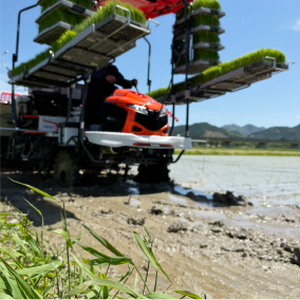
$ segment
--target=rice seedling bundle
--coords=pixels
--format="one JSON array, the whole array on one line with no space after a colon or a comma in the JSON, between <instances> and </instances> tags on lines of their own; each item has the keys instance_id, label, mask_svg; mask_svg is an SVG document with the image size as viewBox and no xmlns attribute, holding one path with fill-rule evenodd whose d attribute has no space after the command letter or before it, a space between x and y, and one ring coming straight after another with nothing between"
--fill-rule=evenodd
<instances>
[{"instance_id":1,"label":"rice seedling bundle","mask_svg":"<svg viewBox=\"0 0 300 300\"><path fill-rule=\"evenodd\" d=\"M193 2L192 7L190 6L189 5L187 13L189 14L191 12L191 8L194 11L202 7L216 10L220 10L221 8L219 1L215 0L195 0L197 1ZM180 20L185 17L185 8L179 10L176 15L176 19L177 21Z\"/></svg>"},{"instance_id":2,"label":"rice seedling bundle","mask_svg":"<svg viewBox=\"0 0 300 300\"><path fill-rule=\"evenodd\" d=\"M24 72L26 68L28 71L46 59L50 57L49 50L50 52L51 48L48 48L48 49L41 53L35 56L36 57L27 62L21 64L14 69L13 70L14 77Z\"/></svg>"},{"instance_id":3,"label":"rice seedling bundle","mask_svg":"<svg viewBox=\"0 0 300 300\"><path fill-rule=\"evenodd\" d=\"M202 84L220 76L241 67L247 66L263 60L267 57L275 58L277 63L286 63L286 57L284 53L278 50L272 49L261 49L238 58L229 62L222 63L218 66L212 67L208 69L202 73L193 77L189 79L190 85L192 87ZM157 90L149 93L148 95L156 99L161 97L165 97L169 91L169 88L161 88ZM185 82L180 82L182 83L175 84L173 88L175 93L182 92L185 88Z\"/></svg>"},{"instance_id":4,"label":"rice seedling bundle","mask_svg":"<svg viewBox=\"0 0 300 300\"><path fill-rule=\"evenodd\" d=\"M76 24L73 30L68 30L56 41L51 44L53 52L56 52L60 49L91 25L96 24L102 21L108 17L113 14L122 15L120 16L128 17L128 12L116 7L117 4L130 10L131 20L140 23L144 25L147 21L145 15L141 10L137 9L126 3L118 1L109 1L103 8L99 10L90 17L81 19L80 18L81 22L79 24L75 22L75 17L81 17L76 15L72 15L73 20ZM29 70L41 62L49 57L49 52L50 48L38 55L33 59L16 67L13 71L14 77L20 74L25 71L25 66ZM51 18L44 23L45 29L55 24L60 21L65 21L70 24L69 20L64 19L60 19L61 15L58 9L52 15L51 13L52 19ZM64 14L65 17L68 16ZM65 11L62 12L66 13Z\"/></svg>"},{"instance_id":5,"label":"rice seedling bundle","mask_svg":"<svg viewBox=\"0 0 300 300\"><path fill-rule=\"evenodd\" d=\"M88 0L67 0L81 6L87 9L92 9L92 1ZM40 2L41 10L42 12L53 5L59 1L60 0L45 0Z\"/></svg>"},{"instance_id":6,"label":"rice seedling bundle","mask_svg":"<svg viewBox=\"0 0 300 300\"><path fill-rule=\"evenodd\" d=\"M191 78L191 86L195 86L203 83L234 70L245 66L250 65L256 62L262 61L266 57L270 57L275 58L277 63L284 63L286 60L285 54L280 51L273 49L262 49L257 51L256 51L228 62L223 63L218 66L209 69L205 71L201 74L195 76Z\"/></svg>"},{"instance_id":7,"label":"rice seedling bundle","mask_svg":"<svg viewBox=\"0 0 300 300\"><path fill-rule=\"evenodd\" d=\"M119 5L126 8L130 10L131 17L131 21L132 20L141 24L146 24L147 20L144 14L141 10L135 8L129 4L118 1L110 1L103 7L95 13L90 17L84 20L73 29L78 33L82 32L83 31L91 25L96 24L102 21L108 17L113 14L117 14L121 16L128 17L128 12L125 11L115 6Z\"/></svg>"},{"instance_id":8,"label":"rice seedling bundle","mask_svg":"<svg viewBox=\"0 0 300 300\"><path fill-rule=\"evenodd\" d=\"M218 17L215 15L202 15L200 14L193 17L193 26L196 27L200 25L206 25L210 26L219 27L220 26L220 22Z\"/></svg>"},{"instance_id":9,"label":"rice seedling bundle","mask_svg":"<svg viewBox=\"0 0 300 300\"><path fill-rule=\"evenodd\" d=\"M220 39L217 33L213 32L205 31L201 32L198 32L194 34L193 35L193 43L194 45L201 42L206 43L219 43L220 41Z\"/></svg>"},{"instance_id":10,"label":"rice seedling bundle","mask_svg":"<svg viewBox=\"0 0 300 300\"><path fill-rule=\"evenodd\" d=\"M184 42L186 31L191 25L194 30L200 25L204 25L216 27L219 27L220 23L218 17L212 13L210 14L203 14L201 13L196 15L189 18L187 22L182 23L181 21L177 25L176 22L174 27L175 35L175 41L177 36L178 37L175 45L176 49L184 49ZM211 44L219 43L220 39L217 33L210 31L211 29L206 31L200 30L197 32L193 31L193 44L202 43L207 43ZM201 60L216 61L218 62L220 58L218 54L214 48L213 44L210 48L202 49L194 49L194 55L193 62ZM221 7L217 0L199 0L193 3L193 11L197 10L198 8L203 7L213 9L220 9ZM183 56L179 58L179 61L177 66L181 66L186 63L186 59L183 53ZM184 8L177 13L177 20L182 20L184 16ZM189 8L189 12L192 10Z\"/></svg>"},{"instance_id":11,"label":"rice seedling bundle","mask_svg":"<svg viewBox=\"0 0 300 300\"><path fill-rule=\"evenodd\" d=\"M83 21L85 18L84 16L73 14L62 9L56 9L50 14L44 18L39 22L39 33L61 21L65 22L71 25L75 25Z\"/></svg>"},{"instance_id":12,"label":"rice seedling bundle","mask_svg":"<svg viewBox=\"0 0 300 300\"><path fill-rule=\"evenodd\" d=\"M214 61L218 62L220 59L218 52L212 50L200 49L195 49L194 52L194 59L191 61L194 62L201 60L210 61ZM181 66L185 64L186 62L186 58L183 56L179 59L178 66Z\"/></svg>"},{"instance_id":13,"label":"rice seedling bundle","mask_svg":"<svg viewBox=\"0 0 300 300\"><path fill-rule=\"evenodd\" d=\"M193 4L193 9L196 10L201 7L204 7L217 10L220 10L221 8L220 2L216 0L196 0Z\"/></svg>"}]
</instances>

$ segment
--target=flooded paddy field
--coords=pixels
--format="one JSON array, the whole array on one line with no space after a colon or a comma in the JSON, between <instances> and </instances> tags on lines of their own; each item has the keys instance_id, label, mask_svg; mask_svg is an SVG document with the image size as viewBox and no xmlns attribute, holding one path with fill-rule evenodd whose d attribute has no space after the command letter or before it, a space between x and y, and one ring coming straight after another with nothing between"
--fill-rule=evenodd
<instances>
[{"instance_id":1,"label":"flooded paddy field","mask_svg":"<svg viewBox=\"0 0 300 300\"><path fill-rule=\"evenodd\" d=\"M83 241L94 247L100 246L80 225L85 224L107 239L124 253L132 257L141 268L146 268L147 264L132 235L133 230L145 236L144 225L155 238L154 253L174 283L170 290L180 288L211 298L300 298L300 157L208 156L183 156L177 164L171 165L170 170L171 183L157 184L138 184L130 178L124 179L117 176L87 182L81 186L69 188L63 188L51 180L41 181L38 176L6 171L1 173L1 201L10 201L22 211L30 211L30 216L36 227L40 229L40 217L29 208L23 197L27 199L44 213L46 228L61 228L59 207L54 203L8 180L8 175L12 178L32 185L58 198L65 200L68 214L68 224L72 235L75 236L84 231ZM168 287L168 282L162 275L159 281L160 291ZM48 237L59 246L63 247L63 242L56 236ZM111 268L110 276L115 276L118 272L117 268ZM131 176L136 175L136 169L131 169ZM153 271L149 279L154 281ZM106 251L99 247L99 251Z\"/></svg>"}]
</instances>

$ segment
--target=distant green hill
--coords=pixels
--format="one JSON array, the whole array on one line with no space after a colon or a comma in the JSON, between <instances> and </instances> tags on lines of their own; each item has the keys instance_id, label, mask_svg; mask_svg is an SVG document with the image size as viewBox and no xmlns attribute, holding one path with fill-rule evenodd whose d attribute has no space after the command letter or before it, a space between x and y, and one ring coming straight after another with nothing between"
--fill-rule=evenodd
<instances>
[{"instance_id":1,"label":"distant green hill","mask_svg":"<svg viewBox=\"0 0 300 300\"><path fill-rule=\"evenodd\" d=\"M216 138L221 137L219 138L234 137L242 137L244 136L237 132L230 132L225 129L214 126L207 123L197 123L189 126L189 131L190 137L194 138L199 137L212 137ZM185 125L181 126L178 126L174 128L172 136L173 135L185 135Z\"/></svg>"},{"instance_id":2,"label":"distant green hill","mask_svg":"<svg viewBox=\"0 0 300 300\"><path fill-rule=\"evenodd\" d=\"M220 127L228 131L233 132L237 132L244 136L244 137L248 137L250 134L263 131L264 130L266 130L266 128L262 127L257 127L253 125L248 124L244 126L238 126L234 124L230 125L226 125L222 127Z\"/></svg>"},{"instance_id":3,"label":"distant green hill","mask_svg":"<svg viewBox=\"0 0 300 300\"><path fill-rule=\"evenodd\" d=\"M285 140L289 141L296 140L294 141L300 140L300 124L297 126L292 128L288 127L272 127L268 129L264 129L263 127L257 127L253 125L248 125L241 127L234 125L226 125L221 128L211 125L207 123L195 123L197 124L190 125L189 128L190 137L194 138L203 137L224 138L228 137L239 138L248 138L270 140ZM178 135L185 136L185 125L174 127L173 134L174 136ZM246 133L251 132L248 134Z\"/></svg>"},{"instance_id":4,"label":"distant green hill","mask_svg":"<svg viewBox=\"0 0 300 300\"><path fill-rule=\"evenodd\" d=\"M291 127L272 127L263 131L254 133L249 135L249 138L261 139L272 140L285 140L290 141L294 140L296 141L300 140L300 123L298 126L290 128Z\"/></svg>"}]
</instances>

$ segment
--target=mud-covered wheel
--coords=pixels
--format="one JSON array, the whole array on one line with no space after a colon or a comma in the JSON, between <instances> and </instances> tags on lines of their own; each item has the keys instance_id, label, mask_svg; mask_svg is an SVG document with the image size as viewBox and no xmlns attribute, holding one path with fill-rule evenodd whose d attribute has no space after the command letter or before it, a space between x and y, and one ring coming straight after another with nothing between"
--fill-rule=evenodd
<instances>
[{"instance_id":1,"label":"mud-covered wheel","mask_svg":"<svg viewBox=\"0 0 300 300\"><path fill-rule=\"evenodd\" d=\"M159 164L151 165L140 165L138 169L138 174L139 175L135 176L134 180L141 183L151 183L168 182L170 181L169 172L167 165L168 164L163 164L157 165Z\"/></svg>"},{"instance_id":2,"label":"mud-covered wheel","mask_svg":"<svg viewBox=\"0 0 300 300\"><path fill-rule=\"evenodd\" d=\"M56 182L58 182L64 186L70 186L74 185L79 184L79 174L78 165L76 159L72 157L69 152L64 151L60 151L62 152L59 152L55 160L54 166L53 167L54 171L53 178Z\"/></svg>"}]
</instances>

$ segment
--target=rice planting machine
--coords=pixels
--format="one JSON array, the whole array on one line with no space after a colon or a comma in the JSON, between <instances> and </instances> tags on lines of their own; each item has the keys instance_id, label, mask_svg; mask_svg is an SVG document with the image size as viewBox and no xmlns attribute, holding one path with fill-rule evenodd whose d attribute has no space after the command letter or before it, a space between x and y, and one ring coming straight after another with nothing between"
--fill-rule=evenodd
<instances>
[{"instance_id":1,"label":"rice planting machine","mask_svg":"<svg viewBox=\"0 0 300 300\"><path fill-rule=\"evenodd\" d=\"M245 88L256 82L288 69L282 54L275 51L257 53L240 64L233 63L227 69L220 64L218 52L223 49L219 37L224 31L220 26L219 19L225 15L216 0L199 0L192 3L188 0L126 0L127 4L123 3L96 1L59 0L55 1L39 0L37 4L26 8L19 12L16 54L13 55L13 68L10 74L10 82L12 86L11 101L2 101L1 128L1 152L2 164L38 169L42 174L53 174L54 179L66 185L75 184L80 178L79 174L92 172L98 174L104 170L128 171L131 166L138 165L138 173L136 180L147 182L157 182L169 180L167 165L177 162L186 149L192 149L192 141L189 135L189 105L193 102L199 102ZM147 95L129 89L117 89L105 101L99 119L98 130L92 130L86 126L86 110L88 99L88 87L92 73L113 63L117 57L129 51L136 46L136 41L143 38L150 34L149 22L156 17L171 13L177 14L173 30L172 57L172 76L170 86ZM29 62L17 67L19 42L20 18L22 11L41 5L42 13L36 21L39 26L39 33L34 42L52 46L47 51ZM184 137L172 136L175 116L175 107L180 104L186 104L186 133ZM29 94L25 96L15 94L15 85L31 88ZM179 84L174 84L175 74L185 74L185 81ZM148 24L138 18L141 10ZM181 150L180 154L174 159L174 149ZM174 116L170 126L168 119L170 115ZM171 106L171 113L166 109L167 104ZM149 91L152 81L148 78Z\"/></svg>"}]
</instances>

